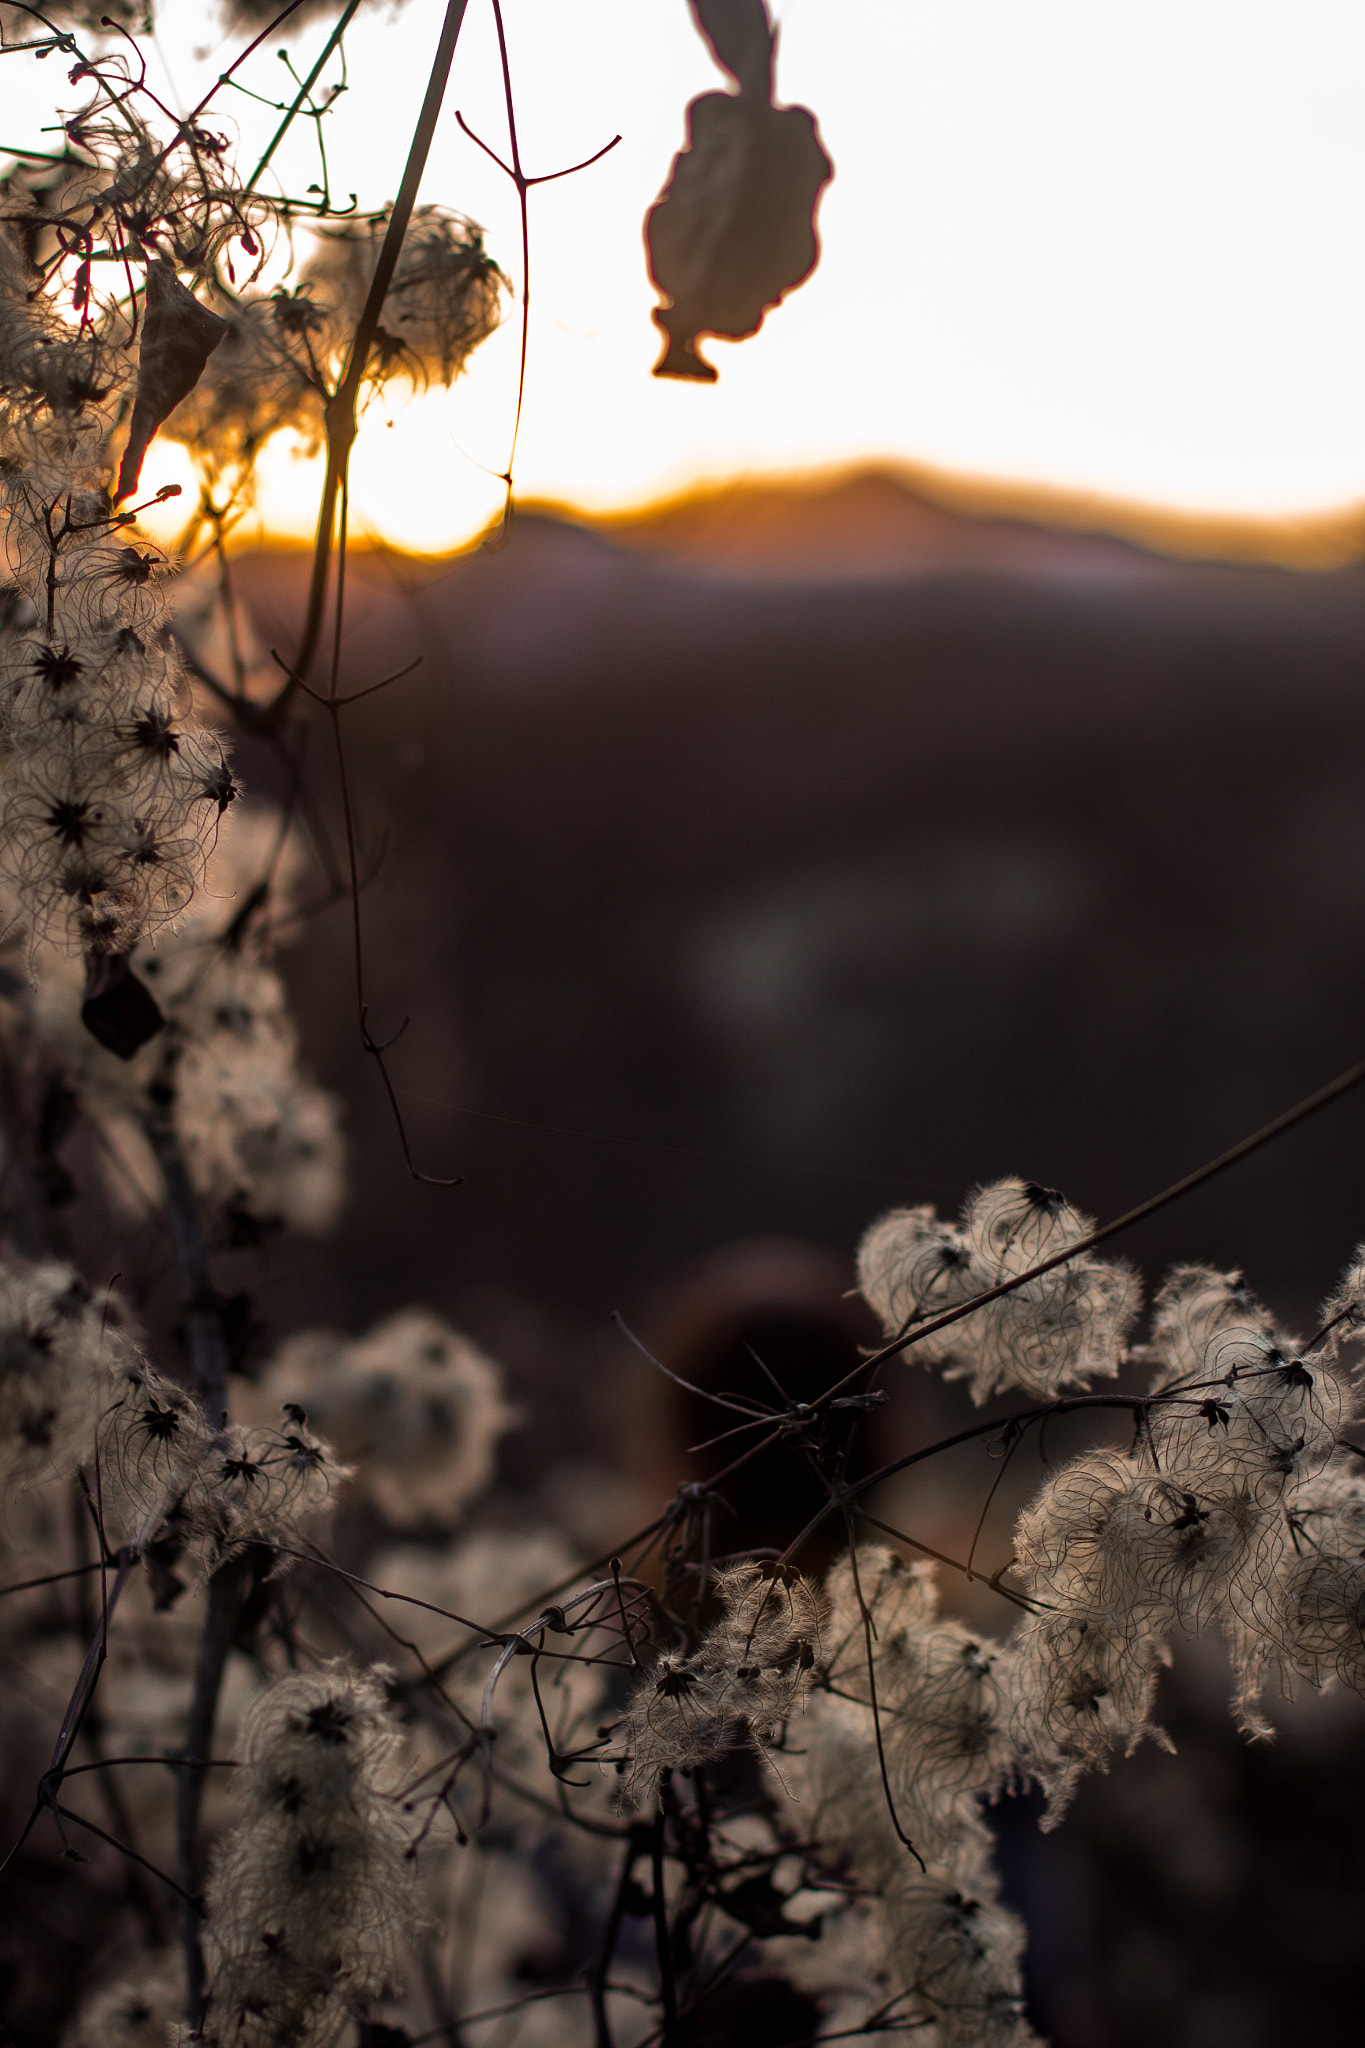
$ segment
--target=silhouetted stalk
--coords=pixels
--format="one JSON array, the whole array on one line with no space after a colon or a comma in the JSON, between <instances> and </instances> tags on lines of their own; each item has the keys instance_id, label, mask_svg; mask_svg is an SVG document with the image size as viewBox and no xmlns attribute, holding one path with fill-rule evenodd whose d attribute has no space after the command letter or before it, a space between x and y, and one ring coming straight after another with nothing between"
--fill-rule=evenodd
<instances>
[{"instance_id":1,"label":"silhouetted stalk","mask_svg":"<svg viewBox=\"0 0 1365 2048\"><path fill-rule=\"evenodd\" d=\"M438 121L467 0L449 0L421 111L415 128L400 187L389 218L372 282L353 340L345 374L325 409L326 467L318 517L305 625L292 667L293 676L306 678L316 653L323 624L338 505L356 433L358 399L386 296L399 258ZM287 700L294 686L291 680L282 689L280 703Z\"/></svg>"},{"instance_id":2,"label":"silhouetted stalk","mask_svg":"<svg viewBox=\"0 0 1365 2048\"><path fill-rule=\"evenodd\" d=\"M289 107L243 187L244 197L253 191L311 92L327 62L339 46L362 1L349 0L325 44L321 53L305 78L294 100Z\"/></svg>"},{"instance_id":3,"label":"silhouetted stalk","mask_svg":"<svg viewBox=\"0 0 1365 2048\"><path fill-rule=\"evenodd\" d=\"M198 1829L206 1772L222 1681L239 1610L243 1568L235 1559L214 1572L208 1583L208 1610L197 1654L184 1753L187 1767L179 1773L176 1798L177 1865L182 1892L181 1921L186 1977L186 2020L193 2034L201 2030L206 2000L206 1976L202 1944ZM160 1078L149 1092L152 1107L144 1125L161 1171L166 1214L185 1284L185 1327L195 1390L214 1428L226 1422L228 1353L219 1302L196 1198L175 1127L175 1049L168 1045Z\"/></svg>"},{"instance_id":4,"label":"silhouetted stalk","mask_svg":"<svg viewBox=\"0 0 1365 2048\"><path fill-rule=\"evenodd\" d=\"M169 1046L159 1078L148 1091L151 1106L143 1122L162 1177L166 1217L185 1285L184 1311L186 1338L195 1390L211 1425L220 1428L227 1411L228 1352L218 1293L215 1287L199 1209L175 1125L175 1051Z\"/></svg>"},{"instance_id":5,"label":"silhouetted stalk","mask_svg":"<svg viewBox=\"0 0 1365 2048\"><path fill-rule=\"evenodd\" d=\"M177 1863L181 1888L187 1896L180 1909L186 1973L186 2017L193 2034L201 2030L206 2001L206 1977L201 1935L200 1881L198 1827L221 1685L237 1622L245 1567L241 1560L232 1560L211 1577L208 1589L208 1612L198 1650L184 1756L187 1765L177 1776Z\"/></svg>"}]
</instances>

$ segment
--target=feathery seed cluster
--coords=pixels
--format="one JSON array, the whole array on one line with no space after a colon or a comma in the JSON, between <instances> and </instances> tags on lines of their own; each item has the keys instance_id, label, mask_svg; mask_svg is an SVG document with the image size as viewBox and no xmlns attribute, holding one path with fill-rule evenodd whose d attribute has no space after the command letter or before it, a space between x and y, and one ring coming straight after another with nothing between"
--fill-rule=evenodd
<instances>
[{"instance_id":1,"label":"feathery seed cluster","mask_svg":"<svg viewBox=\"0 0 1365 2048\"><path fill-rule=\"evenodd\" d=\"M1025 2020L1019 1962L1023 1946L1023 1927L1001 1903L979 1799L996 1795L1013 1777L1010 1680L998 1645L940 1617L933 1569L906 1565L884 1548L861 1551L856 1576L850 1559L838 1564L827 1579L829 1655L801 1727L801 1739L781 1760L781 1772L823 1857L850 1872L856 1895L871 1903L868 1928L871 1966L899 2024L946 2048L1022 2048L1034 2038ZM916 1846L912 1856L896 1833L878 1770L870 1678L874 1680L888 1784L899 1824ZM870 1617L873 1648L869 1673L863 1605Z\"/></svg>"},{"instance_id":2,"label":"feathery seed cluster","mask_svg":"<svg viewBox=\"0 0 1365 2048\"><path fill-rule=\"evenodd\" d=\"M414 1866L398 1793L399 1733L388 1707L382 1671L358 1672L336 1665L279 1679L261 1695L244 1728L241 1796L247 1811L216 1857L207 1892L209 1941L216 1960L203 2038L220 2048L329 2048L349 2019L391 1988L402 1943L415 1918Z\"/></svg>"},{"instance_id":3,"label":"feathery seed cluster","mask_svg":"<svg viewBox=\"0 0 1365 2048\"><path fill-rule=\"evenodd\" d=\"M258 1404L302 1403L343 1458L356 1462L356 1487L395 1527L408 1528L424 1522L450 1523L491 1478L498 1440L516 1418L502 1397L500 1368L431 1311L411 1307L385 1319L363 1337L351 1340L331 1332L304 1332L288 1340L265 1371L255 1397Z\"/></svg>"},{"instance_id":4,"label":"feathery seed cluster","mask_svg":"<svg viewBox=\"0 0 1365 2048\"><path fill-rule=\"evenodd\" d=\"M140 1545L172 1519L177 1536L196 1546L209 1572L249 1543L286 1541L303 1521L323 1511L345 1473L328 1446L309 1430L302 1410L291 1410L280 1427L211 1426L197 1400L183 1387L138 1360L119 1375L117 1393L100 1422L99 1437L109 1518L129 1539Z\"/></svg>"},{"instance_id":5,"label":"feathery seed cluster","mask_svg":"<svg viewBox=\"0 0 1365 2048\"><path fill-rule=\"evenodd\" d=\"M291 863L278 860L279 822L266 810L251 806L228 819L205 884L176 930L136 949L131 965L156 996L166 1027L127 1060L108 1050L80 1026L82 991L77 968L53 954L44 955L31 1011L38 1031L56 1053L118 1164L110 1194L126 1201L128 1184L155 1200L161 1180L152 1142L170 1132L193 1187L231 1239L245 1241L281 1223L320 1235L332 1225L343 1198L344 1151L337 1100L313 1082L300 1062L297 1030L270 954L293 889Z\"/></svg>"},{"instance_id":6,"label":"feathery seed cluster","mask_svg":"<svg viewBox=\"0 0 1365 2048\"><path fill-rule=\"evenodd\" d=\"M92 1451L96 1418L117 1365L129 1355L129 1343L120 1326L120 1307L113 1297L98 1303L71 1267L55 1261L29 1262L7 1252L0 1260L0 1485L8 1495L17 1487L75 1469Z\"/></svg>"},{"instance_id":7,"label":"feathery seed cluster","mask_svg":"<svg viewBox=\"0 0 1365 2048\"><path fill-rule=\"evenodd\" d=\"M181 913L190 901L220 817L236 793L221 744L193 721L183 671L167 632L169 560L110 501L107 447L128 353L98 328L73 330L60 316L54 296L0 225L0 507L9 587L9 621L0 641L0 739L6 756L0 782L0 863L31 948L44 941L87 956L125 955L140 938Z\"/></svg>"},{"instance_id":8,"label":"feathery seed cluster","mask_svg":"<svg viewBox=\"0 0 1365 2048\"><path fill-rule=\"evenodd\" d=\"M745 1563L716 1572L714 1583L723 1607L722 1617L706 1631L694 1653L665 1652L644 1674L633 1691L619 1734L628 1759L622 1791L629 1802L651 1801L666 1770L692 1768L746 1742L762 1752L775 1733L803 1704L819 1654L823 1604L819 1591L796 1571Z\"/></svg>"},{"instance_id":9,"label":"feathery seed cluster","mask_svg":"<svg viewBox=\"0 0 1365 2048\"><path fill-rule=\"evenodd\" d=\"M912 1334L916 1327L1025 1272L1088 1235L1094 1225L1053 1190L1009 1177L970 1196L959 1225L943 1222L929 1206L892 1211L869 1227L858 1250L860 1290L883 1322L888 1337ZM916 1343L907 1356L946 1366L945 1379L968 1379L976 1403L1010 1386L1042 1399L1117 1371L1140 1300L1137 1278L1127 1266L1083 1253Z\"/></svg>"},{"instance_id":10,"label":"feathery seed cluster","mask_svg":"<svg viewBox=\"0 0 1365 2048\"><path fill-rule=\"evenodd\" d=\"M170 417L165 432L189 449L211 493L246 491L257 454L273 433L291 427L310 449L322 444L324 407L338 381L370 287L387 223L386 213L323 228L292 283L269 294L229 292L220 279L214 301L227 328L196 387ZM383 318L365 378L371 396L397 377L419 385L453 383L471 354L497 327L507 281L483 246L483 230L447 208L424 204L416 209L385 301Z\"/></svg>"},{"instance_id":11,"label":"feathery seed cluster","mask_svg":"<svg viewBox=\"0 0 1365 2048\"><path fill-rule=\"evenodd\" d=\"M1237 1274L1184 1266L1173 1273L1159 1297L1146 1359L1153 1370L1152 1400L1132 1452L1088 1451L1059 1469L1020 1520L1015 1547L1017 1574L1037 1610L1018 1636L1020 1760L1046 1787L1058 1812L1083 1769L1157 1731L1150 1715L1171 1631L1215 1622L1229 1638L1240 1677L1238 1710L1248 1730L1265 1732L1255 1704L1269 1660L1321 1683L1323 1666L1301 1634L1307 1614L1293 1564L1304 1556L1300 1500L1316 1525L1308 1552L1319 1557L1333 1509L1348 1515L1357 1488L1353 1474L1334 1461L1337 1432L1352 1400L1341 1351L1355 1312L1351 1297L1324 1312L1344 1319L1307 1351L1273 1327ZM1305 1578L1331 1613L1344 1589L1310 1564Z\"/></svg>"}]
</instances>

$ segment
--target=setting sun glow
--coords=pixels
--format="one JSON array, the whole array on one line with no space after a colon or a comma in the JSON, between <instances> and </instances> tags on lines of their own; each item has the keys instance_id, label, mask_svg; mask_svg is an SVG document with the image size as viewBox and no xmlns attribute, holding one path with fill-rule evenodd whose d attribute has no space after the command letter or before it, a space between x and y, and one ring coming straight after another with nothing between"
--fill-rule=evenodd
<instances>
[{"instance_id":1,"label":"setting sun glow","mask_svg":"<svg viewBox=\"0 0 1365 2048\"><path fill-rule=\"evenodd\" d=\"M821 266L748 343L715 345L716 387L660 382L640 224L681 142L687 99L723 84L681 0L510 0L507 15L522 153L530 172L554 171L622 138L600 164L533 193L529 375L517 473L518 494L606 513L724 479L897 462L1133 504L1289 521L1365 500L1365 16L1342 0L1310 0L1289 12L1264 0L1158 0L1142 10L1084 0L862 0L789 0L779 7L778 98L812 106L837 173L821 204ZM413 550L447 550L474 535L498 508L515 397L520 313L510 302L504 324L454 388L373 406L352 465L351 532ZM348 34L346 89L324 127L333 190L374 207L395 189L439 18L438 0L413 0L396 14L377 0ZM491 17L472 0L424 190L485 224L489 246L519 288L519 234L513 189L455 124L455 109L500 151L507 135ZM191 0L166 0L148 56L170 105L189 105L232 49ZM45 148L52 107L78 100L55 61L10 57L0 72L4 143ZM318 465L277 443L263 462L256 528L282 538L310 530ZM302 122L277 161L287 191L301 192L321 176L314 132ZM229 88L211 116L255 146L276 116ZM272 43L240 74L256 94L279 97L291 84ZM189 473L180 451L162 442L145 470L151 487ZM315 18L289 44L302 70L328 32Z\"/></svg>"}]
</instances>

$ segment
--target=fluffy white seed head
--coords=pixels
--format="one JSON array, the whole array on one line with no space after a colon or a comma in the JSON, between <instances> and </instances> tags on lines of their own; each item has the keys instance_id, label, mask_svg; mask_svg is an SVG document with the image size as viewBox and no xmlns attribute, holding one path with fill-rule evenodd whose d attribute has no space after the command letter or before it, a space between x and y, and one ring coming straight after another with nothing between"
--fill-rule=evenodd
<instances>
[{"instance_id":1,"label":"fluffy white seed head","mask_svg":"<svg viewBox=\"0 0 1365 2048\"><path fill-rule=\"evenodd\" d=\"M957 1227L940 1219L930 1205L892 1210L868 1227L857 1250L859 1290L881 1320L888 1337L902 1334L971 1298L980 1288L965 1238ZM920 1341L913 1352L926 1366L952 1357L961 1338L960 1326L955 1325Z\"/></svg>"},{"instance_id":2,"label":"fluffy white seed head","mask_svg":"<svg viewBox=\"0 0 1365 2048\"><path fill-rule=\"evenodd\" d=\"M1203 1379L1205 1355L1214 1337L1233 1330L1293 1346L1293 1340L1278 1333L1271 1316L1247 1286L1241 1272L1189 1264L1173 1267L1154 1299L1150 1339L1137 1353L1152 1367L1151 1389L1158 1391Z\"/></svg>"},{"instance_id":3,"label":"fluffy white seed head","mask_svg":"<svg viewBox=\"0 0 1365 2048\"><path fill-rule=\"evenodd\" d=\"M356 1464L356 1487L397 1527L408 1528L428 1521L449 1524L491 1480L499 1438L516 1418L502 1397L501 1370L471 1342L430 1311L412 1307L387 1318L358 1340L324 1332L304 1333L288 1341L262 1375L256 1403L298 1402L342 1456Z\"/></svg>"},{"instance_id":4,"label":"fluffy white seed head","mask_svg":"<svg viewBox=\"0 0 1365 2048\"><path fill-rule=\"evenodd\" d=\"M931 1869L927 1874L909 1877L887 1897L884 1909L887 1928L888 1976L900 1995L897 2010L913 2027L933 2029L931 2038L943 2048L1022 2048L1036 2040L1026 2020L1020 1965L1025 1937L1022 1923L981 1886L964 1885Z\"/></svg>"},{"instance_id":5,"label":"fluffy white seed head","mask_svg":"<svg viewBox=\"0 0 1365 2048\"><path fill-rule=\"evenodd\" d=\"M128 1061L105 1049L81 1025L83 982L79 965L50 952L40 957L33 1019L107 1139L113 1198L126 1202L130 1185L157 1200L160 1179L147 1136L148 1121L168 1113L196 1193L236 1229L255 1230L281 1224L320 1234L332 1227L343 1196L344 1149L336 1100L314 1084L300 1063L297 1031L269 952L295 886L289 847L279 859L280 821L258 809L229 819L206 885L176 929L136 949L131 964L157 998L167 1026Z\"/></svg>"},{"instance_id":6,"label":"fluffy white seed head","mask_svg":"<svg viewBox=\"0 0 1365 2048\"><path fill-rule=\"evenodd\" d=\"M716 1587L723 1604L723 1616L704 1633L695 1652L667 1651L646 1670L635 1686L617 1735L626 1761L623 1791L626 1802L649 1802L666 1770L692 1768L748 1742L763 1750L768 1738L802 1705L818 1661L824 1610L819 1590L792 1570L745 1564L717 1574Z\"/></svg>"},{"instance_id":7,"label":"fluffy white seed head","mask_svg":"<svg viewBox=\"0 0 1365 2048\"><path fill-rule=\"evenodd\" d=\"M1019 1966L1024 1930L1001 1905L978 1799L1013 1773L1009 1728L1011 1689L997 1674L1009 1660L998 1646L938 1617L935 1582L927 1567L906 1565L885 1548L870 1546L835 1566L828 1577L828 1654L822 1678L774 1780L792 1801L782 1818L800 1828L815 1861L864 1900L878 1977L878 2004L910 2031L959 2048L1017 2048L1031 2039L1025 2020ZM877 1758L877 1724L888 1774L884 1787Z\"/></svg>"},{"instance_id":8,"label":"fluffy white seed head","mask_svg":"<svg viewBox=\"0 0 1365 2048\"><path fill-rule=\"evenodd\" d=\"M1150 1463L1107 1448L1084 1453L1057 1469L1019 1519L1015 1534L1015 1567L1026 1592L1051 1610L1098 1622L1137 1638L1181 1625L1193 1627L1217 1612L1233 1576L1255 1568L1260 1545L1274 1519L1232 1470L1221 1477L1169 1467L1153 1470Z\"/></svg>"},{"instance_id":9,"label":"fluffy white seed head","mask_svg":"<svg viewBox=\"0 0 1365 2048\"><path fill-rule=\"evenodd\" d=\"M207 1891L208 1937L215 1964L204 2036L209 2042L247 2048L319 2048L334 2041L349 2016L391 1987L404 1932L415 1916L414 1871L398 1790L399 1735L387 1705L382 1673L357 1673L336 1665L278 1680L261 1696L243 1731L245 1762L239 1791L246 1812L217 1854Z\"/></svg>"},{"instance_id":10,"label":"fluffy white seed head","mask_svg":"<svg viewBox=\"0 0 1365 2048\"><path fill-rule=\"evenodd\" d=\"M1320 1314L1320 1328L1328 1332L1321 1347L1313 1347L1327 1360L1335 1364L1344 1350L1360 1344L1365 1325L1365 1245L1357 1249L1336 1288L1324 1304Z\"/></svg>"},{"instance_id":11,"label":"fluffy white seed head","mask_svg":"<svg viewBox=\"0 0 1365 2048\"><path fill-rule=\"evenodd\" d=\"M1267 1600L1253 1627L1244 1627L1234 1639L1235 1660L1244 1681L1239 1703L1257 1734L1266 1732L1253 1707L1268 1670L1278 1668L1284 1691L1292 1696L1295 1678L1321 1689L1337 1680L1365 1692L1365 1480L1354 1465L1336 1461L1294 1491L1285 1509L1286 1538L1279 1547L1267 1583Z\"/></svg>"},{"instance_id":12,"label":"fluffy white seed head","mask_svg":"<svg viewBox=\"0 0 1365 2048\"><path fill-rule=\"evenodd\" d=\"M1114 1754L1129 1754L1146 1738L1168 1748L1170 1742L1153 1718L1158 1679L1171 1658L1164 1638L1062 1613L1044 1615L1022 1627L1009 1649L1006 1673L1013 1710L1010 1732L1022 1776L1034 1778L1048 1795L1048 1811L1042 1825L1047 1830L1059 1824L1083 1774L1105 1769Z\"/></svg>"},{"instance_id":13,"label":"fluffy white seed head","mask_svg":"<svg viewBox=\"0 0 1365 2048\"><path fill-rule=\"evenodd\" d=\"M200 883L219 819L235 792L220 742L195 724L182 665L168 636L167 583L172 565L161 549L111 512L106 446L120 389L132 368L95 330L77 335L61 321L49 292L6 238L0 281L0 521L10 594L10 623L0 636L0 738L6 757L0 784L0 873L33 955L42 944L88 955L121 954L183 911Z\"/></svg>"},{"instance_id":14,"label":"fluffy white seed head","mask_svg":"<svg viewBox=\"0 0 1365 2048\"><path fill-rule=\"evenodd\" d=\"M198 1487L200 1475L212 1455L216 1434L191 1391L152 1368L144 1359L134 1359L118 1374L114 1392L100 1420L98 1438L104 1511L111 1527L125 1540L139 1542L154 1534L174 1507Z\"/></svg>"},{"instance_id":15,"label":"fluffy white seed head","mask_svg":"<svg viewBox=\"0 0 1365 2048\"><path fill-rule=\"evenodd\" d=\"M126 1969L84 2000L63 2038L62 2048L170 2048L184 2005L183 1971L178 1957L152 1953L142 1958L137 1969Z\"/></svg>"},{"instance_id":16,"label":"fluffy white seed head","mask_svg":"<svg viewBox=\"0 0 1365 2048\"><path fill-rule=\"evenodd\" d=\"M830 1610L826 1631L825 1682L870 1711L874 1679L885 1755L901 1820L923 1853L935 1855L961 1834L967 1809L977 1796L994 1797L1014 1776L1009 1686L1003 1682L1001 1645L953 1620L939 1619L935 1568L921 1563L908 1565L880 1545L859 1552L857 1580L870 1621L871 1653L849 1558L837 1562L825 1583Z\"/></svg>"},{"instance_id":17,"label":"fluffy white seed head","mask_svg":"<svg viewBox=\"0 0 1365 2048\"><path fill-rule=\"evenodd\" d=\"M912 1334L915 1327L1028 1270L1086 1236L1093 1224L1050 1190L1010 1177L972 1195L958 1227L942 1222L929 1207L893 1211L868 1230L858 1252L859 1285L890 1337ZM1117 1372L1140 1300L1137 1279L1127 1266L1083 1254L912 1345L905 1355L945 1366L945 1378L969 1380L975 1402L1014 1386L1040 1400Z\"/></svg>"},{"instance_id":18,"label":"fluffy white seed head","mask_svg":"<svg viewBox=\"0 0 1365 2048\"><path fill-rule=\"evenodd\" d=\"M1164 1383L1165 1398L1152 1404L1149 1414L1149 1446L1156 1463L1169 1471L1185 1471L1216 1485L1220 1476L1234 1477L1261 1502L1273 1502L1295 1484L1319 1470L1331 1454L1350 1396L1337 1354L1323 1349L1306 1353L1290 1338L1250 1324L1228 1322L1216 1328L1203 1344L1197 1373Z\"/></svg>"},{"instance_id":19,"label":"fluffy white seed head","mask_svg":"<svg viewBox=\"0 0 1365 2048\"><path fill-rule=\"evenodd\" d=\"M93 1453L96 1420L114 1385L117 1370L133 1356L116 1298L95 1299L71 1267L56 1261L30 1262L8 1252L0 1261L0 1479L6 1492L73 1469Z\"/></svg>"},{"instance_id":20,"label":"fluffy white seed head","mask_svg":"<svg viewBox=\"0 0 1365 2048\"><path fill-rule=\"evenodd\" d=\"M117 1375L114 1394L100 1420L99 1441L105 1510L112 1527L127 1540L143 1542L172 1517L179 1537L189 1541L205 1569L211 1571L250 1542L291 1544L301 1525L324 1510L345 1473L326 1444L293 1414L274 1427L213 1427L193 1393L136 1359Z\"/></svg>"}]
</instances>

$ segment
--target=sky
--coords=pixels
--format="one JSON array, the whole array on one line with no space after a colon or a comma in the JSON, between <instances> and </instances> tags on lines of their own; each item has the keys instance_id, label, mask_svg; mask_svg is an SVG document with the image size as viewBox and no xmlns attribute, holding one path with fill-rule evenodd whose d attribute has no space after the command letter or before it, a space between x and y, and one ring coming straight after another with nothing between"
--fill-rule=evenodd
<instances>
[{"instance_id":1,"label":"sky","mask_svg":"<svg viewBox=\"0 0 1365 2048\"><path fill-rule=\"evenodd\" d=\"M622 137L599 165L533 193L528 387L517 469L518 493L607 513L729 478L896 462L1181 510L1296 516L1365 499L1365 8L1336 0L863 0L779 0L778 100L811 106L836 172L820 206L821 265L748 342L707 345L721 375L714 387L652 379L658 345L640 227L682 141L686 101L724 84L681 0L505 0L522 154L531 173L559 169ZM367 416L352 462L352 532L436 552L468 540L498 507L515 396L519 317L514 309L451 391L382 404ZM440 0L373 1L347 36L347 89L326 124L333 187L376 206L395 190L443 8ZM486 226L490 250L521 285L515 193L454 123L455 108L498 149L507 135L489 0L471 0L422 196L454 205ZM195 0L165 0L151 73L173 103L189 104L237 47ZM74 97L56 63L9 56L0 70L0 141L39 146L53 105ZM309 531L317 469L277 443L263 461L258 518L276 536ZM213 112L250 149L276 117L230 90ZM317 178L316 144L302 123L277 161L293 192ZM289 89L276 38L240 76L266 98ZM181 478L183 458L164 444L148 459L147 484ZM302 70L327 36L323 17L289 40Z\"/></svg>"}]
</instances>

